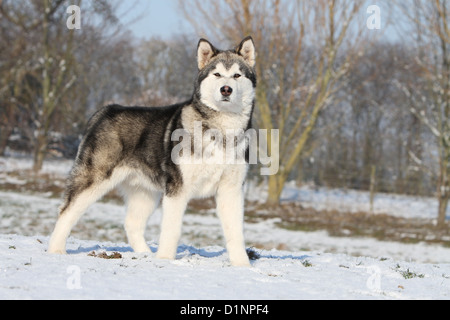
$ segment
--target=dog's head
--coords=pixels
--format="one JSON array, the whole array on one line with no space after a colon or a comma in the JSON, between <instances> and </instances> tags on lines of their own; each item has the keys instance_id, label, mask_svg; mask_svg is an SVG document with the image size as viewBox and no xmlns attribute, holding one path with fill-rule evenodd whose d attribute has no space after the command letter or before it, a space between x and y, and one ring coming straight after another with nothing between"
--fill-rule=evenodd
<instances>
[{"instance_id":1,"label":"dog's head","mask_svg":"<svg viewBox=\"0 0 450 320\"><path fill-rule=\"evenodd\" d=\"M255 96L256 82L256 74L254 69L256 56L254 43L251 37L246 37L235 49L223 51L216 49L209 41L202 39L198 42L197 59L199 71L195 94L198 100L203 103L207 107L216 111L238 113L249 112L252 108Z\"/></svg>"}]
</instances>

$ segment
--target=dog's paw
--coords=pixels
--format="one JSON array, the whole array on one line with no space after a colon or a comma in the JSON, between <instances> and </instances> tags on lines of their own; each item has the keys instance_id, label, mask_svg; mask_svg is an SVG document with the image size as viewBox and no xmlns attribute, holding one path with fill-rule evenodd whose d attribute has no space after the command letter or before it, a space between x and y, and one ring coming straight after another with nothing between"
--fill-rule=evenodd
<instances>
[{"instance_id":1,"label":"dog's paw","mask_svg":"<svg viewBox=\"0 0 450 320\"><path fill-rule=\"evenodd\" d=\"M63 255L67 254L66 250L65 249L49 248L47 251L47 253L52 254L56 254Z\"/></svg>"},{"instance_id":2,"label":"dog's paw","mask_svg":"<svg viewBox=\"0 0 450 320\"><path fill-rule=\"evenodd\" d=\"M235 259L230 261L232 266L237 267L251 267L251 266L250 262L248 258L244 258L242 259Z\"/></svg>"}]
</instances>

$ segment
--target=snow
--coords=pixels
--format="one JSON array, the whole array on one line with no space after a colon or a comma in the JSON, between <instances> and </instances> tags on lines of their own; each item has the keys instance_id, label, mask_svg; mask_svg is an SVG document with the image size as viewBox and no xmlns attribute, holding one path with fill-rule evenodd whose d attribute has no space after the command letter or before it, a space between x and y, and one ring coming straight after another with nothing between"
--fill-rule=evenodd
<instances>
[{"instance_id":1,"label":"snow","mask_svg":"<svg viewBox=\"0 0 450 320\"><path fill-rule=\"evenodd\" d=\"M281 197L282 201L300 202L303 207L319 210L336 210L342 212L370 212L370 194L364 191L337 189L332 189L324 187L317 187L306 185L299 187L293 181L286 184ZM373 209L375 214L387 214L398 217L408 218L437 219L438 203L436 198L420 196L414 196L380 193L375 193ZM249 198L256 201L267 196L267 187L263 187L251 185L247 192L250 196ZM447 217L450 217L450 205L447 211ZM252 198L251 194L257 195Z\"/></svg>"},{"instance_id":2,"label":"snow","mask_svg":"<svg viewBox=\"0 0 450 320\"><path fill-rule=\"evenodd\" d=\"M280 219L274 218L245 224L246 246L266 249L253 249L261 255L249 268L231 267L225 248L220 223L214 212L186 214L183 223L183 231L176 260L170 261L156 259L157 242L162 212L159 208L151 218L145 236L153 252L146 254L133 253L127 242L123 228L125 209L121 204L98 202L91 207L74 229L67 245L68 255L50 255L46 251L50 234L56 219L60 199L52 198L52 194L29 194L14 192L0 192L0 299L114 299L261 300L334 299L450 299L450 249L437 244L408 244L364 238L331 237L324 231L307 232L286 230L276 226ZM308 187L299 188L290 183L283 195L284 201L301 201L302 205L334 207L357 211L366 206L365 194L354 191L316 189ZM436 214L432 209L433 199L386 195L377 195L375 206L377 212L388 212L407 217L433 218ZM7 171L29 169L29 160L0 158L0 179L8 179ZM44 164L44 171L49 174L66 175L72 163L55 161ZM250 186L249 194L256 198L264 196L264 188ZM103 259L97 256L103 252L109 255L117 251L122 256L117 259ZM89 255L94 250L96 256Z\"/></svg>"},{"instance_id":3,"label":"snow","mask_svg":"<svg viewBox=\"0 0 450 320\"><path fill-rule=\"evenodd\" d=\"M27 237L15 235L0 235L0 299L136 299L239 300L316 299L450 299L450 264L423 264L382 259L316 252L260 251L261 258L252 262L252 268L230 267L224 248L217 246L198 248L192 246L180 245L176 261L159 260L155 258L156 244L151 244L152 254L134 254L127 244L69 239L69 255L50 255L46 253L48 237ZM93 251L120 252L122 259L102 259L87 255ZM418 276L406 280L401 273L408 270Z\"/></svg>"}]
</instances>

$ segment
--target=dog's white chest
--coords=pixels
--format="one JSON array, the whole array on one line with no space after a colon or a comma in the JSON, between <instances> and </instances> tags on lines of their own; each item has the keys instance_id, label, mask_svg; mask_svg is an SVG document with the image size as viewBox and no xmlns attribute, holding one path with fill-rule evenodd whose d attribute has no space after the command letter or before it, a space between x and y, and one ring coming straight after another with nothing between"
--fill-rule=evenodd
<instances>
[{"instance_id":1,"label":"dog's white chest","mask_svg":"<svg viewBox=\"0 0 450 320\"><path fill-rule=\"evenodd\" d=\"M215 195L221 181L227 181L233 184L237 184L241 183L245 176L247 168L245 160L245 140L235 145L233 139L230 145L225 146L226 143L221 139L213 141L208 137L203 137L202 154L192 155L191 162L180 166L183 178L183 184L186 191L193 197L207 197Z\"/></svg>"},{"instance_id":2,"label":"dog's white chest","mask_svg":"<svg viewBox=\"0 0 450 320\"><path fill-rule=\"evenodd\" d=\"M198 164L188 164L181 167L184 187L189 194L193 197L207 197L215 195L217 191L218 186L223 174L224 170L224 165Z\"/></svg>"}]
</instances>

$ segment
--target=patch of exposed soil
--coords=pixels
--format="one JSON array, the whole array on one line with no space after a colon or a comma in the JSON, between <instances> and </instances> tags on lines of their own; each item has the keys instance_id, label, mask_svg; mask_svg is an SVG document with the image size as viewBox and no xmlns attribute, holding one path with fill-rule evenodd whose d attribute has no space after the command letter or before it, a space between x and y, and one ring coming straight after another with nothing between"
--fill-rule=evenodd
<instances>
[{"instance_id":1,"label":"patch of exposed soil","mask_svg":"<svg viewBox=\"0 0 450 320\"><path fill-rule=\"evenodd\" d=\"M95 257L103 259L121 259L122 257L122 255L118 252L114 252L108 255L106 252L95 253L95 251L93 251L88 254L88 256L90 256Z\"/></svg>"}]
</instances>

